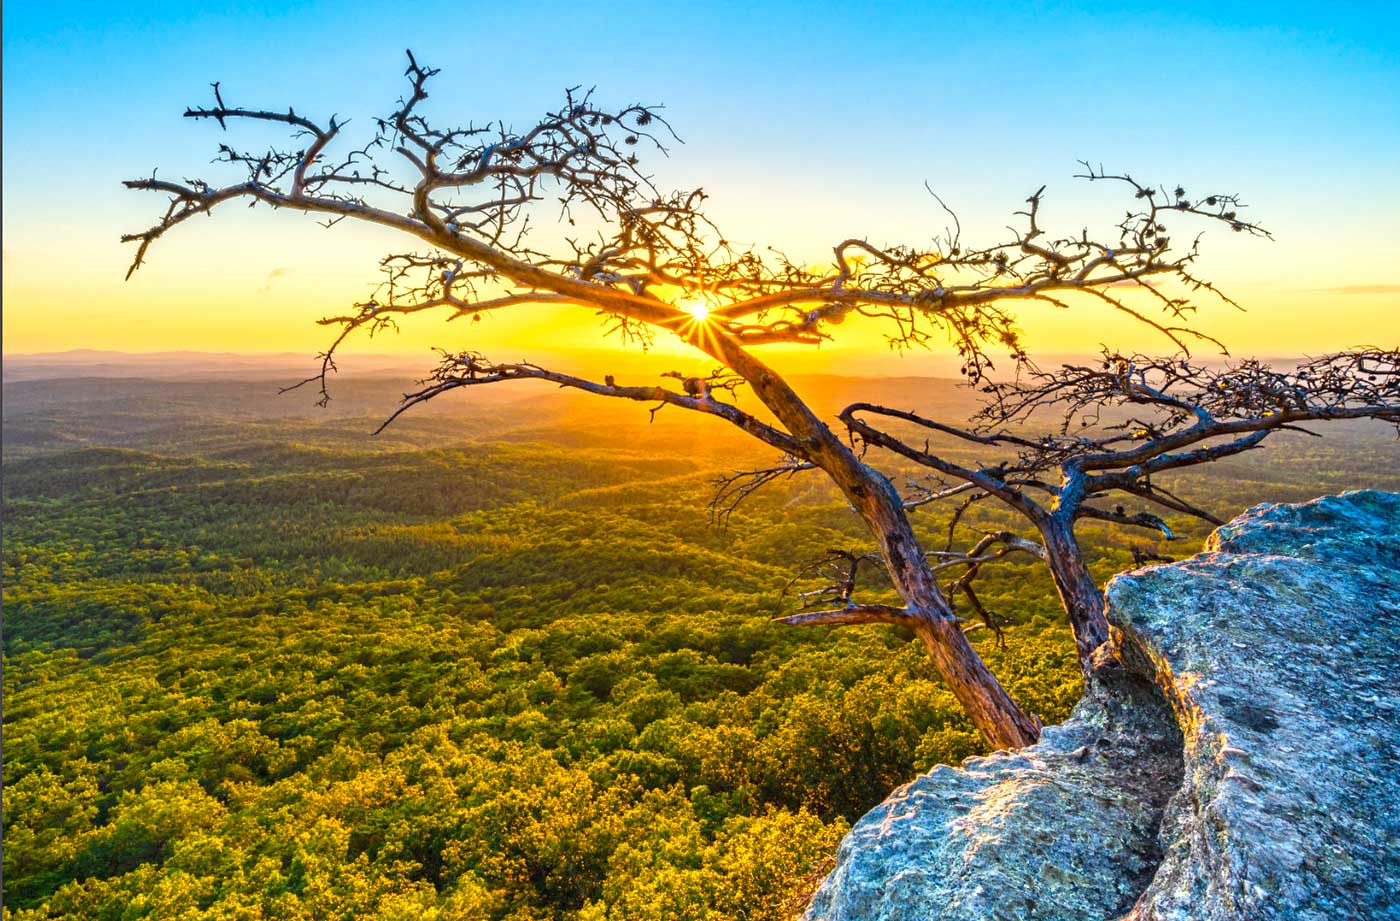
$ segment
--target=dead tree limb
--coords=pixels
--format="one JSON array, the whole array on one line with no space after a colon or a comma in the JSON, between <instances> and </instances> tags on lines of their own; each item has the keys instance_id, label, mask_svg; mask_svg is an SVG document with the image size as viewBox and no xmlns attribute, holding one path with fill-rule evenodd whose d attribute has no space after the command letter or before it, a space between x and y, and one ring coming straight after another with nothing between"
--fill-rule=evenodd
<instances>
[{"instance_id":1,"label":"dead tree limb","mask_svg":"<svg viewBox=\"0 0 1400 921\"><path fill-rule=\"evenodd\" d=\"M883 449L935 470L940 477L964 483L1020 512L1039 532L1046 559L1074 630L1080 659L1087 672L1114 661L1101 590L1090 573L1074 528L1086 518L1156 532L1170 541L1177 536L1166 520L1154 512L1105 504L1115 492L1170 512L1221 524L1221 519L1163 487L1158 478L1163 474L1207 464L1257 449L1274 433L1299 430L1302 423L1368 418L1400 424L1400 350L1366 347L1314 358L1288 370L1251 359L1213 368L1180 355L1164 358L1104 352L1097 366L1069 365L1047 372L1027 367L1014 381L983 384L991 399L970 428L948 425L910 412L867 403L851 404L840 415L852 434L866 445ZM875 426L871 418L888 420L916 433L930 431L985 449L997 458L969 466L952 461L913 436ZM1028 426L1045 413L1059 418L1051 432L1038 434ZM1120 421L1104 421L1113 412Z\"/></svg>"},{"instance_id":2,"label":"dead tree limb","mask_svg":"<svg viewBox=\"0 0 1400 921\"><path fill-rule=\"evenodd\" d=\"M1213 340L1189 326L1193 293L1215 291L1192 273L1198 244L1174 245L1173 221L1190 217L1261 235L1261 228L1242 219L1234 195L1161 194L1129 177L1088 168L1084 179L1120 185L1132 195L1128 217L1104 235L1050 233L1044 226L1044 189L1033 194L1006 239L968 246L957 229L929 246L881 245L857 237L838 241L826 266L767 247L737 247L706 217L703 191L661 191L641 168L642 151L662 152L676 139L655 105L605 106L591 90L568 89L561 105L519 132L500 120L443 127L428 112L429 84L436 72L409 55L406 93L359 143L347 139L347 123L285 109L232 106L216 83L213 103L184 113L230 130L247 123L286 129L288 143L256 151L220 143L217 162L234 174L230 181L148 177L128 181L128 188L165 196L166 204L155 222L122 238L136 247L129 275L145 263L157 241L190 219L237 203L310 214L332 228L348 220L397 231L413 248L384 257L382 285L366 300L321 321L337 331L310 381L326 401L337 350L352 333L391 330L399 317L426 312L474 320L532 304L572 306L597 314L607 330L631 342L672 334L748 385L770 418L757 418L707 390L636 387L589 381L529 364L493 363L470 351L447 356L406 407L464 387L526 379L718 416L829 477L866 523L909 620L939 672L991 745L1016 748L1037 738L1039 723L1013 701L967 641L910 525L904 502L888 479L858 456L753 349L769 343L821 344L851 315L883 322L890 344L903 350L945 338L958 351L968 380L984 381L995 351L1026 360L1010 307L1020 300L1067 306L1077 300L1106 304L1147 324L1178 344ZM542 241L531 230L544 221L563 229L563 242ZM1144 291L1152 308L1129 301L1133 289Z\"/></svg>"}]
</instances>

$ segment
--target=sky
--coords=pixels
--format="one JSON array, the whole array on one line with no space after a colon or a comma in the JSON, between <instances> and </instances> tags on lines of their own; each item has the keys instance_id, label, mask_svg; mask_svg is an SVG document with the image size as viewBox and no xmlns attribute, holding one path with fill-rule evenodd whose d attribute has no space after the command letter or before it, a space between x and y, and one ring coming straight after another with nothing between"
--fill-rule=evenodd
<instances>
[{"instance_id":1,"label":"sky","mask_svg":"<svg viewBox=\"0 0 1400 921\"><path fill-rule=\"evenodd\" d=\"M393 107L403 87L404 48L440 69L428 110L445 119L527 123L558 103L565 86L596 86L600 100L659 102L684 142L651 166L662 186L706 188L712 213L732 240L768 243L819 262L841 238L927 243L947 223L923 188L925 181L959 212L967 237L997 237L1029 193L1046 183L1045 222L1066 230L1116 223L1123 199L1072 179L1081 158L1170 186L1239 192L1272 242L1210 229L1199 269L1239 301L1245 312L1205 302L1197 323L1242 354L1293 355L1361 344L1396 345L1400 330L1400 3L1180 3L1163 4L779 3L414 3L409 13L358 3L129 4L11 0L3 5L3 329L5 354L91 349L316 353L328 340L315 321L365 297L394 235L372 228L322 228L304 215L234 209L182 229L154 248L147 267L123 282L131 251L117 237L153 223L162 202L119 184L159 166L164 176L219 175L208 162L221 138L216 126L179 117L219 80L229 103L347 117L361 130ZM468 326L428 318L353 348L377 353L476 348L503 359L615 351L595 316L536 311ZM1092 352L1100 344L1162 351L1169 343L1103 309L1085 306L1070 313L1029 308L1020 317L1032 352ZM804 371L915 374L947 355L891 358L872 329L848 327L821 351L779 350L774 363Z\"/></svg>"}]
</instances>

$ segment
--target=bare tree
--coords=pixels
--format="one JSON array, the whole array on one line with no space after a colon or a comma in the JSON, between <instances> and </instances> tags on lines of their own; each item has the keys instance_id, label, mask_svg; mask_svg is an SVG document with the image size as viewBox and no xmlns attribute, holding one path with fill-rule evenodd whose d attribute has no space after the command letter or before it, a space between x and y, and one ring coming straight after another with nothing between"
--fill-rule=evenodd
<instances>
[{"instance_id":1,"label":"bare tree","mask_svg":"<svg viewBox=\"0 0 1400 921\"><path fill-rule=\"evenodd\" d=\"M915 413L860 402L847 407L840 416L859 439L930 468L955 485L942 494L963 496L952 525L974 503L991 497L1024 515L1038 532L1041 544L1033 547L1008 532L984 536L971 553L965 577L973 577L980 559L993 544L1034 553L1047 563L1073 629L1082 666L1090 673L1115 661L1102 593L1090 572L1074 529L1081 520L1104 521L1176 537L1164 519L1151 511L1131 511L1119 502L1128 501L1221 524L1218 518L1168 489L1162 477L1180 470L1224 459L1260 447L1269 436L1282 431L1304 431L1302 423L1350 419L1378 419L1400 424L1400 349L1362 348L1310 360L1293 369L1277 370L1251 359L1214 369L1184 357L1160 358L1104 352L1098 366L1066 365L1050 373L1024 368L1025 375L1009 383L982 385L992 397L970 429L925 419ZM992 451L997 459L969 466L872 424L870 416L903 423L920 433L937 432ZM1059 418L1052 433L1030 433L1026 426L1047 412ZM1164 558L1133 548L1140 563Z\"/></svg>"},{"instance_id":2,"label":"bare tree","mask_svg":"<svg viewBox=\"0 0 1400 921\"><path fill-rule=\"evenodd\" d=\"M385 257L383 283L372 298L322 322L339 330L313 379L324 398L337 347L356 330L379 331L406 314L438 310L453 320L530 304L572 305L598 313L608 329L630 341L671 333L720 366L718 374L679 377L679 388L590 380L526 363L498 363L472 351L447 355L406 407L454 389L518 380L539 380L604 396L688 410L722 418L800 464L825 473L866 523L902 605L847 604L806 615L805 623L899 622L918 635L939 672L987 740L996 747L1019 747L1037 739L1040 725L1011 699L966 639L891 482L857 455L752 348L772 343L820 344L849 316L885 323L891 344L903 349L946 336L960 353L968 379L983 378L991 348L1024 358L1007 302L1026 299L1064 306L1080 295L1132 315L1180 344L1195 335L1187 326L1190 292L1211 287L1191 273L1196 243L1174 248L1167 226L1173 216L1199 216L1251 234L1262 231L1239 217L1234 195L1193 198L1086 167L1085 179L1123 183L1135 197L1127 218L1103 242L1086 232L1051 238L1041 226L1042 190L1034 194L1004 243L964 246L957 220L930 247L880 246L853 237L835 244L830 265L819 269L769 248L736 246L705 218L703 192L661 192L639 168L639 149L663 149L675 137L655 106L603 107L592 91L568 90L563 106L521 132L497 122L438 128L423 111L432 71L409 55L408 92L360 146L344 145L345 121L312 119L291 109L250 109L227 105L216 83L213 104L184 113L222 126L251 122L284 126L294 137L289 147L249 152L221 144L218 160L239 174L230 184L151 177L126 182L128 188L165 194L170 201L157 223L122 238L137 245L132 271L140 266L157 240L189 219L234 201L320 215L329 226L348 219L398 230L422 249ZM755 393L766 414L751 414L726 397L740 380ZM1133 287L1160 301L1160 320L1124 298ZM551 221L562 240L530 231ZM1172 283L1183 295L1162 293Z\"/></svg>"}]
</instances>

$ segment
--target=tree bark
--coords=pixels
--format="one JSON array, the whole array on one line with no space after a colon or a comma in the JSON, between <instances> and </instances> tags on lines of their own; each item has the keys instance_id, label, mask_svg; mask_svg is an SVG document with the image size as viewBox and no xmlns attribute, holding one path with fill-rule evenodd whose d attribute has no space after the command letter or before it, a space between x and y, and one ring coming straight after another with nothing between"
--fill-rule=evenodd
<instances>
[{"instance_id":1,"label":"tree bark","mask_svg":"<svg viewBox=\"0 0 1400 921\"><path fill-rule=\"evenodd\" d=\"M1110 643L1111 638L1103 593L1089 571L1073 531L1073 523L1060 516L1051 516L1042 528L1047 564L1071 626L1081 667L1087 675L1117 663L1117 658Z\"/></svg>"},{"instance_id":2,"label":"tree bark","mask_svg":"<svg viewBox=\"0 0 1400 921\"><path fill-rule=\"evenodd\" d=\"M914 628L939 673L986 740L997 749L1019 749L1035 743L1039 739L1041 728L1039 720L1022 710L1007 693L968 642L966 635L956 620L941 618L918 623Z\"/></svg>"},{"instance_id":3,"label":"tree bark","mask_svg":"<svg viewBox=\"0 0 1400 921\"><path fill-rule=\"evenodd\" d=\"M1017 749L1037 742L1041 724L1013 700L970 644L927 563L896 490L887 478L856 460L860 475L854 482L832 475L872 532L881 549L892 582L906 604L914 632L920 637L938 672L988 742L999 749Z\"/></svg>"},{"instance_id":4,"label":"tree bark","mask_svg":"<svg viewBox=\"0 0 1400 921\"><path fill-rule=\"evenodd\" d=\"M965 637L958 620L943 595L912 528L897 491L887 478L867 465L819 419L782 378L724 333L702 331L690 336L691 344L715 357L747 381L757 396L801 445L806 458L826 472L867 525L878 544L894 586L905 603L910 627L919 635L938 672L989 744L1001 749L1016 749L1035 743L1039 738L1040 724L1011 698Z\"/></svg>"}]
</instances>

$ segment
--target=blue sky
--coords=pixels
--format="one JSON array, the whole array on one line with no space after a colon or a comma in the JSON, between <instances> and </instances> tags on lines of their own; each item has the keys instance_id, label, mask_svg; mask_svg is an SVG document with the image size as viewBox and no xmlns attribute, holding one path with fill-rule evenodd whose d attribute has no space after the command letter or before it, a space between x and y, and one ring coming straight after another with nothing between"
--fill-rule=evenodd
<instances>
[{"instance_id":1,"label":"blue sky","mask_svg":"<svg viewBox=\"0 0 1400 921\"><path fill-rule=\"evenodd\" d=\"M596 85L605 99L662 101L685 143L657 170L667 185L705 185L717 214L742 237L819 251L846 234L891 239L937 232L922 184L926 179L972 223L995 230L1028 193L1046 181L1065 221L1089 220L1093 204L1069 179L1080 157L1160 181L1241 191L1280 238L1275 245L1227 250L1212 269L1252 291L1369 287L1373 293L1348 300L1373 323L1400 302L1377 290L1400 285L1394 240L1400 205L1400 4L812 4L751 2L730 4L416 3L410 13L387 13L385 4L327 3L248 4L19 2L4 3L5 350L79 344L75 326L91 322L99 341L111 327L94 303L118 278L126 256L114 237L151 218L153 205L118 184L155 166L186 176L207 164L217 133L178 117L184 106L206 100L210 80L222 80L228 101L367 119L391 106L400 89L405 47L442 70L432 100L439 112L523 122L555 103L566 84ZM204 243L266 260L242 223L232 220ZM276 265L261 264L246 280L229 266L217 277L258 291ZM44 296L59 264L87 280L67 279L60 295ZM300 230L268 229L275 248L296 247ZM316 250L307 264L332 272L331 256ZM344 251L368 257L373 243L355 240Z\"/></svg>"}]
</instances>

